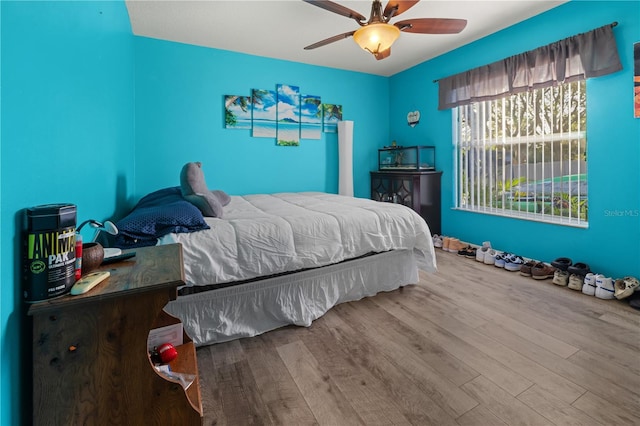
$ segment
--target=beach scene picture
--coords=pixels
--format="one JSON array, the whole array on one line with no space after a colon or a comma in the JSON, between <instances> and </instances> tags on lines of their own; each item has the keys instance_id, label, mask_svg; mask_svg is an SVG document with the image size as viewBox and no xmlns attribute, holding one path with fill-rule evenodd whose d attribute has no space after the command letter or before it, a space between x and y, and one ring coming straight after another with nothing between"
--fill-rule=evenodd
<instances>
[{"instance_id":1,"label":"beach scene picture","mask_svg":"<svg viewBox=\"0 0 640 426\"><path fill-rule=\"evenodd\" d=\"M229 129L251 129L252 125L251 108L251 97L247 96L233 95L225 95L225 127Z\"/></svg>"},{"instance_id":2,"label":"beach scene picture","mask_svg":"<svg viewBox=\"0 0 640 426\"><path fill-rule=\"evenodd\" d=\"M276 130L277 136L276 138L278 146L299 146L300 142L300 87L282 84L277 84L277 126Z\"/></svg>"},{"instance_id":3,"label":"beach scene picture","mask_svg":"<svg viewBox=\"0 0 640 426\"><path fill-rule=\"evenodd\" d=\"M312 95L301 95L300 99L301 99L300 119L301 123L301 139L314 139L318 140L321 139L322 125L322 110L321 106L322 104L320 96Z\"/></svg>"},{"instance_id":4,"label":"beach scene picture","mask_svg":"<svg viewBox=\"0 0 640 426\"><path fill-rule=\"evenodd\" d=\"M323 104L320 96L316 95L301 94L299 86L283 84L276 84L276 90L252 89L250 96L234 95L224 95L225 117L225 128L232 129L250 129L252 137L269 138L275 138L277 146L300 146L300 139L307 139L318 140L322 139L322 133L337 133L337 123L343 119L342 105L332 104Z\"/></svg>"},{"instance_id":5,"label":"beach scene picture","mask_svg":"<svg viewBox=\"0 0 640 426\"><path fill-rule=\"evenodd\" d=\"M337 125L338 121L342 120L342 106L333 104L322 104L323 114L323 131L326 133L337 133Z\"/></svg>"},{"instance_id":6,"label":"beach scene picture","mask_svg":"<svg viewBox=\"0 0 640 426\"><path fill-rule=\"evenodd\" d=\"M252 112L252 137L276 138L277 120L277 96L275 91L258 89L253 89L251 98Z\"/></svg>"}]
</instances>

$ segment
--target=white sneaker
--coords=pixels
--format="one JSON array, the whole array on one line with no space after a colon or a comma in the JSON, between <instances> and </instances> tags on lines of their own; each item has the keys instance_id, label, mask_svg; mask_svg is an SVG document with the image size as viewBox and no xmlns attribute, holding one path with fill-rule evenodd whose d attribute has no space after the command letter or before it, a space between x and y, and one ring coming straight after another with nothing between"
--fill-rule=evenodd
<instances>
[{"instance_id":1,"label":"white sneaker","mask_svg":"<svg viewBox=\"0 0 640 426\"><path fill-rule=\"evenodd\" d=\"M611 277L605 277L599 274L596 279L596 285L595 296L601 299L613 299L615 290L614 287L614 283Z\"/></svg>"},{"instance_id":2,"label":"white sneaker","mask_svg":"<svg viewBox=\"0 0 640 426\"><path fill-rule=\"evenodd\" d=\"M576 274L572 274L569 279L568 288L578 291L582 291L582 288L584 283L586 279Z\"/></svg>"},{"instance_id":3,"label":"white sneaker","mask_svg":"<svg viewBox=\"0 0 640 426\"><path fill-rule=\"evenodd\" d=\"M494 265L495 266L499 268L505 268L506 258L512 254L504 252L496 254L495 258Z\"/></svg>"},{"instance_id":4,"label":"white sneaker","mask_svg":"<svg viewBox=\"0 0 640 426\"><path fill-rule=\"evenodd\" d=\"M497 253L494 249L490 249L485 253L483 263L487 265L494 265L495 261L495 256L496 258Z\"/></svg>"},{"instance_id":5,"label":"white sneaker","mask_svg":"<svg viewBox=\"0 0 640 426\"><path fill-rule=\"evenodd\" d=\"M432 238L433 238L433 241L434 247L438 248L442 248L443 244L443 237L437 234L434 234Z\"/></svg>"},{"instance_id":6,"label":"white sneaker","mask_svg":"<svg viewBox=\"0 0 640 426\"><path fill-rule=\"evenodd\" d=\"M484 262L485 256L488 253L491 247L483 246L479 248L478 248L476 252L476 261L480 262Z\"/></svg>"},{"instance_id":7,"label":"white sneaker","mask_svg":"<svg viewBox=\"0 0 640 426\"><path fill-rule=\"evenodd\" d=\"M557 285L562 286L567 286L569 279L569 274L567 271L563 271L559 269L558 269L554 272L554 276L552 282Z\"/></svg>"},{"instance_id":8,"label":"white sneaker","mask_svg":"<svg viewBox=\"0 0 640 426\"><path fill-rule=\"evenodd\" d=\"M521 268L524 263L525 263L524 259L520 256L515 255L511 255L505 258L505 262L504 269L508 271L514 272L518 272Z\"/></svg>"},{"instance_id":9,"label":"white sneaker","mask_svg":"<svg viewBox=\"0 0 640 426\"><path fill-rule=\"evenodd\" d=\"M588 295L592 296L595 295L596 287L596 283L597 275L593 273L589 273L585 276L584 283L584 284L582 288L582 293Z\"/></svg>"},{"instance_id":10,"label":"white sneaker","mask_svg":"<svg viewBox=\"0 0 640 426\"><path fill-rule=\"evenodd\" d=\"M575 274L571 274L568 281L568 288L579 291L582 290L583 282L583 277L579 275Z\"/></svg>"}]
</instances>

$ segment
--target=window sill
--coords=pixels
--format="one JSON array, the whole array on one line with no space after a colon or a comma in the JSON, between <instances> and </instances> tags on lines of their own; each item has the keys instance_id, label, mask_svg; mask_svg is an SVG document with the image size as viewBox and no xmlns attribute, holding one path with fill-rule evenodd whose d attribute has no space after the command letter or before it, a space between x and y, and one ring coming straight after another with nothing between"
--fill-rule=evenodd
<instances>
[{"instance_id":1,"label":"window sill","mask_svg":"<svg viewBox=\"0 0 640 426\"><path fill-rule=\"evenodd\" d=\"M525 212L517 212L503 213L489 209L473 209L454 207L450 210L454 210L464 212L476 213L503 217L513 219L532 221L556 225L587 229L589 226L588 221L567 218L556 216L532 214Z\"/></svg>"}]
</instances>

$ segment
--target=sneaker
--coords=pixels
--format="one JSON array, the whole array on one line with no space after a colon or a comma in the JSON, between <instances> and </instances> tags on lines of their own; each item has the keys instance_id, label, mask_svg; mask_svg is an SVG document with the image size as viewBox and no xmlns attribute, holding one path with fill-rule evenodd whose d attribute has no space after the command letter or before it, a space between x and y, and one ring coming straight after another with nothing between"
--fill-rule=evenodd
<instances>
[{"instance_id":1,"label":"sneaker","mask_svg":"<svg viewBox=\"0 0 640 426\"><path fill-rule=\"evenodd\" d=\"M556 268L553 267L542 262L537 262L531 270L531 274L532 278L538 280L542 280L555 277Z\"/></svg>"},{"instance_id":2,"label":"sneaker","mask_svg":"<svg viewBox=\"0 0 640 426\"><path fill-rule=\"evenodd\" d=\"M615 290L614 289L614 281L609 277L605 277L602 275L598 275L596 278L596 284L595 297L602 299L613 299Z\"/></svg>"},{"instance_id":3,"label":"sneaker","mask_svg":"<svg viewBox=\"0 0 640 426\"><path fill-rule=\"evenodd\" d=\"M580 275L581 277L585 277L587 273L591 272L590 271L590 267L586 263L578 262L574 264L569 266L568 265L567 271L572 274Z\"/></svg>"},{"instance_id":4,"label":"sneaker","mask_svg":"<svg viewBox=\"0 0 640 426\"><path fill-rule=\"evenodd\" d=\"M485 256L489 251L490 250L490 246L484 246L483 244L483 246L477 249L476 252L476 261L480 262L484 262Z\"/></svg>"},{"instance_id":5,"label":"sneaker","mask_svg":"<svg viewBox=\"0 0 640 426\"><path fill-rule=\"evenodd\" d=\"M582 276L575 274L571 274L569 278L568 285L569 288L577 290L579 287L580 291L583 284L584 279Z\"/></svg>"},{"instance_id":6,"label":"sneaker","mask_svg":"<svg viewBox=\"0 0 640 426\"><path fill-rule=\"evenodd\" d=\"M582 293L588 295L592 296L595 295L596 285L596 281L597 275L592 273L588 273L585 277L583 282L584 284L582 287Z\"/></svg>"},{"instance_id":7,"label":"sneaker","mask_svg":"<svg viewBox=\"0 0 640 426\"><path fill-rule=\"evenodd\" d=\"M571 259L564 257L560 257L551 262L551 266L552 266L562 271L567 271L568 267L573 264L572 263Z\"/></svg>"},{"instance_id":8,"label":"sneaker","mask_svg":"<svg viewBox=\"0 0 640 426\"><path fill-rule=\"evenodd\" d=\"M553 281L552 282L557 285L562 286L567 286L569 278L569 273L566 271L562 271L564 270L557 269L554 273Z\"/></svg>"},{"instance_id":9,"label":"sneaker","mask_svg":"<svg viewBox=\"0 0 640 426\"><path fill-rule=\"evenodd\" d=\"M504 268L505 266L505 258L511 255L510 253L499 253L495 256L495 260L494 265L495 266L499 268Z\"/></svg>"},{"instance_id":10,"label":"sneaker","mask_svg":"<svg viewBox=\"0 0 640 426\"><path fill-rule=\"evenodd\" d=\"M532 277L532 269L538 262L534 260L531 260L527 261L521 266L520 271L520 275L528 277Z\"/></svg>"},{"instance_id":11,"label":"sneaker","mask_svg":"<svg viewBox=\"0 0 640 426\"><path fill-rule=\"evenodd\" d=\"M463 243L458 239L453 237L449 244L448 251L452 253L456 253L457 254L460 250L464 249L467 245Z\"/></svg>"},{"instance_id":12,"label":"sneaker","mask_svg":"<svg viewBox=\"0 0 640 426\"><path fill-rule=\"evenodd\" d=\"M569 288L573 290L580 291L582 291L582 288L586 280L586 277L581 277L577 275L575 276L581 279L576 279L572 277L576 274L572 274L569 280L568 287ZM593 278L593 282L595 283L595 278ZM593 275L595 274L590 274Z\"/></svg>"},{"instance_id":13,"label":"sneaker","mask_svg":"<svg viewBox=\"0 0 640 426\"><path fill-rule=\"evenodd\" d=\"M434 247L438 248L442 248L443 244L443 237L437 234L434 234L432 238L433 238L433 241Z\"/></svg>"},{"instance_id":14,"label":"sneaker","mask_svg":"<svg viewBox=\"0 0 640 426\"><path fill-rule=\"evenodd\" d=\"M485 253L483 263L487 265L494 265L495 263L495 259L497 254L496 250L492 249L490 249Z\"/></svg>"},{"instance_id":15,"label":"sneaker","mask_svg":"<svg viewBox=\"0 0 640 426\"><path fill-rule=\"evenodd\" d=\"M459 256L463 256L470 259L474 259L476 256L476 249L470 246L467 246L457 252Z\"/></svg>"},{"instance_id":16,"label":"sneaker","mask_svg":"<svg viewBox=\"0 0 640 426\"><path fill-rule=\"evenodd\" d=\"M628 276L620 279L615 280L614 287L615 288L614 295L618 300L623 299L628 297L632 295L640 286L640 282L634 277Z\"/></svg>"},{"instance_id":17,"label":"sneaker","mask_svg":"<svg viewBox=\"0 0 640 426\"><path fill-rule=\"evenodd\" d=\"M504 269L508 271L515 272L516 272L520 271L521 267L525 262L523 258L520 256L515 255L511 255L511 256L505 258L505 262Z\"/></svg>"}]
</instances>

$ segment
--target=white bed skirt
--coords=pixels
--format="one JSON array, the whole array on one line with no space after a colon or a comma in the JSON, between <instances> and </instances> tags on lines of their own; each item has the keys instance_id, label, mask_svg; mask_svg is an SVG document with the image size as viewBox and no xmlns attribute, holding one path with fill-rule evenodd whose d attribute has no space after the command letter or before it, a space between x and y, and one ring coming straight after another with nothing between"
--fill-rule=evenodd
<instances>
[{"instance_id":1,"label":"white bed skirt","mask_svg":"<svg viewBox=\"0 0 640 426\"><path fill-rule=\"evenodd\" d=\"M337 304L375 295L381 291L390 291L406 285L418 283L418 268L414 254L408 249L378 254L324 267L195 294L180 296L165 307L165 311L181 319L186 332L198 346L254 336L287 325L311 326L312 321L320 317Z\"/></svg>"}]
</instances>

